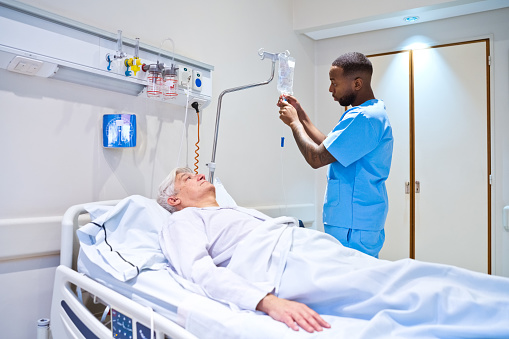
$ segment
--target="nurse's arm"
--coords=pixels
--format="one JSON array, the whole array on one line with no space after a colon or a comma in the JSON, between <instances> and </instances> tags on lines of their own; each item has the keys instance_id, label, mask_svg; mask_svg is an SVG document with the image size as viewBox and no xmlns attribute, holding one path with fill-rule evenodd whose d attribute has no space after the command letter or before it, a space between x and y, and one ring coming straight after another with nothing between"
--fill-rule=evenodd
<instances>
[{"instance_id":1,"label":"nurse's arm","mask_svg":"<svg viewBox=\"0 0 509 339\"><path fill-rule=\"evenodd\" d=\"M336 159L329 152L325 147L323 143L319 144L315 143L307 133L303 125L300 121L295 121L290 124L293 135L298 146L300 151L310 166L315 169L325 166L336 161Z\"/></svg>"},{"instance_id":2,"label":"nurse's arm","mask_svg":"<svg viewBox=\"0 0 509 339\"><path fill-rule=\"evenodd\" d=\"M320 144L326 139L326 136L313 124L309 118L309 117L304 111L303 114L299 114L299 118L304 127L306 132L315 143L319 145Z\"/></svg>"}]
</instances>

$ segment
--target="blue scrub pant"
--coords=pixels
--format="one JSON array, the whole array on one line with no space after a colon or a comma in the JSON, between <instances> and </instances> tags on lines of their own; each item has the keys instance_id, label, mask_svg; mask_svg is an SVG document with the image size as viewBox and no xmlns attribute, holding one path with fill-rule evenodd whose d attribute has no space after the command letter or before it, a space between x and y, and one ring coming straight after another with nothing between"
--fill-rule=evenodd
<instances>
[{"instance_id":1,"label":"blue scrub pant","mask_svg":"<svg viewBox=\"0 0 509 339\"><path fill-rule=\"evenodd\" d=\"M379 231L375 231L359 230L355 229L324 225L324 229L326 233L334 237L346 247L352 248L377 258L385 240L385 233L383 229Z\"/></svg>"}]
</instances>

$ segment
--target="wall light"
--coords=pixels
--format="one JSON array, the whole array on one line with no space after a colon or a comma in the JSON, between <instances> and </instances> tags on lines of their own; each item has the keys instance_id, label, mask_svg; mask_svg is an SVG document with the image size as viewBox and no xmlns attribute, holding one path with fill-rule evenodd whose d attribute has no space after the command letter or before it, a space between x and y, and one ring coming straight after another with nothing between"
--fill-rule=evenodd
<instances>
[{"instance_id":1,"label":"wall light","mask_svg":"<svg viewBox=\"0 0 509 339\"><path fill-rule=\"evenodd\" d=\"M403 20L408 23L412 23L417 21L421 18L418 16L408 16L403 19Z\"/></svg>"},{"instance_id":2,"label":"wall light","mask_svg":"<svg viewBox=\"0 0 509 339\"><path fill-rule=\"evenodd\" d=\"M421 42L415 42L405 46L404 50L416 50L425 49L430 47L430 45L429 43Z\"/></svg>"}]
</instances>

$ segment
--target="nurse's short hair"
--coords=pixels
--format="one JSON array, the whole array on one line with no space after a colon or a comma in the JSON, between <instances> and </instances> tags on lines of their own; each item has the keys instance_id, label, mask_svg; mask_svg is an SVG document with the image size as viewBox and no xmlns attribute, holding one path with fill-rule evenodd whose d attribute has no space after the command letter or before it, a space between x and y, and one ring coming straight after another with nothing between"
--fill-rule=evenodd
<instances>
[{"instance_id":1,"label":"nurse's short hair","mask_svg":"<svg viewBox=\"0 0 509 339\"><path fill-rule=\"evenodd\" d=\"M161 183L159 186L158 191L157 203L171 213L175 212L177 210L175 206L168 205L168 198L174 196L179 192L175 188L175 182L177 174L186 173L192 173L192 169L185 167L180 168L176 168L171 171L168 175Z\"/></svg>"},{"instance_id":2,"label":"nurse's short hair","mask_svg":"<svg viewBox=\"0 0 509 339\"><path fill-rule=\"evenodd\" d=\"M346 53L338 57L331 65L342 68L344 76L349 76L360 72L365 73L372 75L373 71L372 63L364 54L357 52L349 52L351 53Z\"/></svg>"}]
</instances>

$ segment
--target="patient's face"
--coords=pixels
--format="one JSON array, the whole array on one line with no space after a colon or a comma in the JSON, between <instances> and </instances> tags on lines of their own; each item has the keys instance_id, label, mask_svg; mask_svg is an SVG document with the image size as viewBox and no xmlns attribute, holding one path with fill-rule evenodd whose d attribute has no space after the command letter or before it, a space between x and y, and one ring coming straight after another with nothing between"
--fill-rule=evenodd
<instances>
[{"instance_id":1,"label":"patient's face","mask_svg":"<svg viewBox=\"0 0 509 339\"><path fill-rule=\"evenodd\" d=\"M205 179L205 175L201 174L187 173L181 173L176 175L175 188L178 193L175 196L182 200L183 208L188 207L200 207L202 202L208 198L215 198L215 187Z\"/></svg>"}]
</instances>

